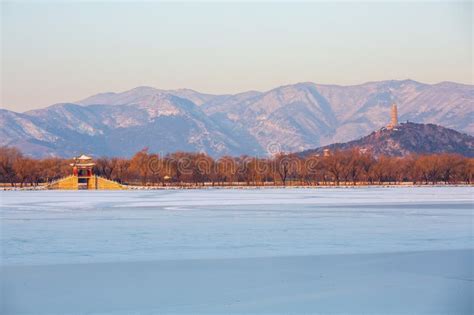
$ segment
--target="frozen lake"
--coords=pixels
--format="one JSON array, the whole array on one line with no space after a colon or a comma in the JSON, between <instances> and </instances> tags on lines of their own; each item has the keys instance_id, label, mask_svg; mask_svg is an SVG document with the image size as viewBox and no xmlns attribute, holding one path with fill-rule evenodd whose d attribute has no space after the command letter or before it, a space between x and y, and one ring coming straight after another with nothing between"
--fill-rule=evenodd
<instances>
[{"instance_id":1,"label":"frozen lake","mask_svg":"<svg viewBox=\"0 0 474 315\"><path fill-rule=\"evenodd\" d=\"M2 208L0 215L1 225L2 264L52 264L63 263L181 259L261 257L353 253L370 253L473 248L473 188L444 188L428 187L422 188L293 189L227 190L110 191L77 191L73 192L41 191L34 192L26 191L1 192Z\"/></svg>"},{"instance_id":2,"label":"frozen lake","mask_svg":"<svg viewBox=\"0 0 474 315\"><path fill-rule=\"evenodd\" d=\"M474 244L473 187L424 187L420 188L288 189L236 189L143 191L21 191L1 192L0 234L3 296L5 313L29 312L36 313L109 313L114 314L170 312L307 312L318 311L365 312L404 311L469 313L472 308L473 279L471 266ZM411 298L408 290L422 290L431 304ZM63 294L65 287L76 292L54 302L47 299ZM353 295L355 290L363 294L358 286L367 281L368 290L364 296ZM406 294L390 300L390 293L406 290ZM78 288L77 283L91 275L93 279ZM166 302L149 295L150 291L167 298ZM142 269L142 274L129 278L125 275ZM131 292L124 290L137 285L141 288ZM354 279L349 284L339 277L349 272L343 279ZM106 290L109 294L100 301L101 292ZM337 265L342 261L348 262L348 266ZM386 286L393 279L395 287ZM399 309L404 300L406 309ZM344 283L345 290L337 290ZM393 304L394 309L383 309Z\"/></svg>"}]
</instances>

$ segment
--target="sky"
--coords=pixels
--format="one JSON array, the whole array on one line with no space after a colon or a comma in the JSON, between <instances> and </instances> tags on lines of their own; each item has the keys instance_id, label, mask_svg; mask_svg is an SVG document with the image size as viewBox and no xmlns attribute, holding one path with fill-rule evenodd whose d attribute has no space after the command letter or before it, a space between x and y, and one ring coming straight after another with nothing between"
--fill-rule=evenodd
<instances>
[{"instance_id":1,"label":"sky","mask_svg":"<svg viewBox=\"0 0 474 315\"><path fill-rule=\"evenodd\" d=\"M228 3L97 2L54 2L2 1L1 9L1 107L20 112L61 102L73 102L101 92L120 92L139 86L151 86L162 89L190 88L202 92L219 94L234 93L250 90L264 91L286 84L309 81L318 83L348 85L380 80L411 79L427 83L450 81L473 84L472 47L473 6L471 2L348 2L329 3L321 2L288 3L250 2Z\"/></svg>"}]
</instances>

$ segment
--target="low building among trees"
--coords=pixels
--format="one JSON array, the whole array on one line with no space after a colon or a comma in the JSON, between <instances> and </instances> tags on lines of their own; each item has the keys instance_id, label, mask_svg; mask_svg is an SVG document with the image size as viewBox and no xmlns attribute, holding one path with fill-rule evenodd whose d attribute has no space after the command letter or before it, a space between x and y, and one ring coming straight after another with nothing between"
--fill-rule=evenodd
<instances>
[{"instance_id":1,"label":"low building among trees","mask_svg":"<svg viewBox=\"0 0 474 315\"><path fill-rule=\"evenodd\" d=\"M82 155L73 159L74 162L69 165L72 166L72 175L66 177L58 180L48 185L47 188L51 189L72 190L106 189L111 190L125 189L122 185L114 181L93 174L93 169L95 165L90 156Z\"/></svg>"}]
</instances>

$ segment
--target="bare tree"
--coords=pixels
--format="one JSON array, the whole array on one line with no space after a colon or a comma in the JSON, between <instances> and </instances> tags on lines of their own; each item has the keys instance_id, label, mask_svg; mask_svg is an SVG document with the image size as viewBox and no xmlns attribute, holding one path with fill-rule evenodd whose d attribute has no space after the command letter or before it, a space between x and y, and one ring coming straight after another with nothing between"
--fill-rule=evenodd
<instances>
[{"instance_id":1,"label":"bare tree","mask_svg":"<svg viewBox=\"0 0 474 315\"><path fill-rule=\"evenodd\" d=\"M16 170L14 166L17 161L22 158L22 154L18 149L10 147L2 146L4 147L0 147L0 175L2 179L2 182L6 182L10 183L12 187L15 186L15 182L17 178Z\"/></svg>"}]
</instances>

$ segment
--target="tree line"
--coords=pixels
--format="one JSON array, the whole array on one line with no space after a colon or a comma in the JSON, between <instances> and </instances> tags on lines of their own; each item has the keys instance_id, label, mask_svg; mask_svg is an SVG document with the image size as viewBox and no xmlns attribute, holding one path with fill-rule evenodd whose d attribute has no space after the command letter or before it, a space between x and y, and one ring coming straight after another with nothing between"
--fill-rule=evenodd
<instances>
[{"instance_id":1,"label":"tree line","mask_svg":"<svg viewBox=\"0 0 474 315\"><path fill-rule=\"evenodd\" d=\"M125 184L134 185L248 185L256 186L265 185L338 185L376 184L410 182L417 184L432 184L439 183L452 184L461 183L472 184L474 174L474 159L454 154L414 155L403 157L374 156L368 152L363 153L358 150L335 151L326 156L313 155L304 157L296 154L280 154L265 158L245 156L236 157L226 156L216 159L202 153L178 152L162 156L145 149L138 152L131 158L103 157L95 159L94 174ZM57 158L35 159L24 155L14 147L0 147L0 182L14 186L37 185L51 182L70 175L72 160Z\"/></svg>"}]
</instances>

